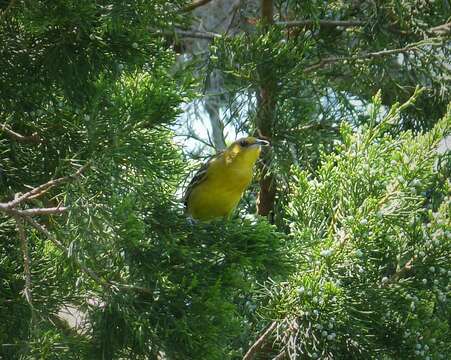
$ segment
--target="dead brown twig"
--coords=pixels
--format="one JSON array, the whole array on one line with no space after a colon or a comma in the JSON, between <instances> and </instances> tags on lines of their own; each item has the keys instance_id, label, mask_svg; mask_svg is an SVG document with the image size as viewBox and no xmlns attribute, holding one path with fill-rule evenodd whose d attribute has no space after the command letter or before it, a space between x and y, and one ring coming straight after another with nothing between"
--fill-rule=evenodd
<instances>
[{"instance_id":1,"label":"dead brown twig","mask_svg":"<svg viewBox=\"0 0 451 360\"><path fill-rule=\"evenodd\" d=\"M411 270L413 266L413 262L418 258L414 256L410 259L400 268L390 277L385 281L382 283L382 287L388 287L389 285L397 282L402 278Z\"/></svg>"},{"instance_id":2,"label":"dead brown twig","mask_svg":"<svg viewBox=\"0 0 451 360\"><path fill-rule=\"evenodd\" d=\"M250 360L254 358L256 354L260 351L268 339L268 338L272 333L276 327L277 323L278 322L274 321L266 327L263 331L262 335L255 341L244 356L242 360Z\"/></svg>"}]
</instances>

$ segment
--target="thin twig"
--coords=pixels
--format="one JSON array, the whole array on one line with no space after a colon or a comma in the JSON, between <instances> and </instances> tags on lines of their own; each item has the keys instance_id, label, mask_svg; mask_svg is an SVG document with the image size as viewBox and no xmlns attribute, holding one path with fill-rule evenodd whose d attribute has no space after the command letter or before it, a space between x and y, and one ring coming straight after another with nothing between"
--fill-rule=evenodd
<instances>
[{"instance_id":1,"label":"thin twig","mask_svg":"<svg viewBox=\"0 0 451 360\"><path fill-rule=\"evenodd\" d=\"M178 36L183 37L194 38L198 38L203 39L212 40L216 38L220 38L222 35L217 33L204 31L194 31L182 30L176 29L175 32Z\"/></svg>"},{"instance_id":2,"label":"thin twig","mask_svg":"<svg viewBox=\"0 0 451 360\"><path fill-rule=\"evenodd\" d=\"M275 23L275 25L283 27L297 27L302 26L311 27L317 25L321 27L353 27L366 25L364 21L352 20L345 21L339 20L296 20L294 21L280 21Z\"/></svg>"},{"instance_id":3,"label":"thin twig","mask_svg":"<svg viewBox=\"0 0 451 360\"><path fill-rule=\"evenodd\" d=\"M278 322L274 321L272 323L265 328L262 335L257 339L244 356L242 360L250 360L254 358L255 356L261 349L266 342L268 338L274 330L276 327L277 323Z\"/></svg>"},{"instance_id":4,"label":"thin twig","mask_svg":"<svg viewBox=\"0 0 451 360\"><path fill-rule=\"evenodd\" d=\"M73 174L63 177L51 180L34 188L26 193L22 195L17 197L13 200L7 203L0 203L0 210L6 209L10 209L17 206L24 201L38 194L44 193L46 191L50 188L73 180L79 177L92 163L88 162L84 165Z\"/></svg>"},{"instance_id":5,"label":"thin twig","mask_svg":"<svg viewBox=\"0 0 451 360\"><path fill-rule=\"evenodd\" d=\"M385 50L375 52L365 53L350 56L340 57L330 57L323 59L316 64L309 66L304 69L304 73L312 72L330 65L347 61L353 61L386 56L400 53L410 51L418 51L420 46L441 46L444 44L440 43L428 42L435 40L440 40L440 38L430 38L427 42L423 41L407 45L407 46L400 48Z\"/></svg>"},{"instance_id":6,"label":"thin twig","mask_svg":"<svg viewBox=\"0 0 451 360\"><path fill-rule=\"evenodd\" d=\"M35 208L27 209L23 210L15 208L10 208L5 205L6 204L0 203L0 211L2 211L12 216L30 216L45 215L60 214L67 211L70 208L61 206L48 208Z\"/></svg>"},{"instance_id":7,"label":"thin twig","mask_svg":"<svg viewBox=\"0 0 451 360\"><path fill-rule=\"evenodd\" d=\"M271 360L280 360L285 358L286 356L286 350L281 351L277 356L276 356Z\"/></svg>"},{"instance_id":8,"label":"thin twig","mask_svg":"<svg viewBox=\"0 0 451 360\"><path fill-rule=\"evenodd\" d=\"M213 39L222 37L222 35L217 33L204 31L194 30L187 30L175 29L170 31L166 30L162 31L158 29L150 28L150 31L158 35L162 35L170 37L192 38L196 38L209 40L213 40Z\"/></svg>"},{"instance_id":9,"label":"thin twig","mask_svg":"<svg viewBox=\"0 0 451 360\"><path fill-rule=\"evenodd\" d=\"M230 10L230 13L232 13L231 19L226 29L225 34L226 35L228 35L230 30L232 26L239 9L242 4L242 0L237 0Z\"/></svg>"},{"instance_id":10,"label":"thin twig","mask_svg":"<svg viewBox=\"0 0 451 360\"><path fill-rule=\"evenodd\" d=\"M23 225L24 220L37 230L43 234L53 243L70 259L78 266L80 270L91 278L106 290L117 288L130 291L135 291L150 294L154 293L150 289L138 286L110 282L103 279L91 269L74 257L69 255L69 250L58 240L56 236L49 232L46 227L40 224L31 217L38 215L60 214L68 210L68 207L59 206L48 208L35 208L22 210L17 208L20 203L28 199L41 195L51 187L70 181L79 177L86 168L91 164L88 162L73 174L60 178L52 180L35 188L7 203L0 203L0 210L15 218L18 225L18 229L24 255L24 269L26 276L25 294L30 304L31 302L31 277L29 269L30 260L28 254L28 245L24 234Z\"/></svg>"},{"instance_id":11,"label":"thin twig","mask_svg":"<svg viewBox=\"0 0 451 360\"><path fill-rule=\"evenodd\" d=\"M154 294L154 293L151 289L139 286L131 285L127 284L123 284L115 282L109 282L110 285L121 289L130 291L134 291L146 294Z\"/></svg>"},{"instance_id":12,"label":"thin twig","mask_svg":"<svg viewBox=\"0 0 451 360\"><path fill-rule=\"evenodd\" d=\"M22 252L23 259L25 280L24 293L26 299L30 307L33 309L32 289L31 270L31 262L29 252L28 240L26 236L24 227L23 220L20 216L14 216L17 226L18 235Z\"/></svg>"}]
</instances>

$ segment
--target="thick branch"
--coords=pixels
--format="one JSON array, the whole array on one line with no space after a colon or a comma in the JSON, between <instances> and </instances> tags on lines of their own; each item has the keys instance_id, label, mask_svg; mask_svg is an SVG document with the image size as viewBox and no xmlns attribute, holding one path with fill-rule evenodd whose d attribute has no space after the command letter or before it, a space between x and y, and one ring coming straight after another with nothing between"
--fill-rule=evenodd
<instances>
[{"instance_id":1,"label":"thick branch","mask_svg":"<svg viewBox=\"0 0 451 360\"><path fill-rule=\"evenodd\" d=\"M266 342L268 338L274 330L275 329L277 324L275 320L268 326L264 330L262 335L257 339L244 356L242 360L250 360L254 358L257 353L261 350L263 346Z\"/></svg>"},{"instance_id":2,"label":"thick branch","mask_svg":"<svg viewBox=\"0 0 451 360\"><path fill-rule=\"evenodd\" d=\"M23 143L40 143L41 139L36 132L31 135L27 136L18 133L9 128L6 124L3 124L0 128L3 132L7 134L10 138L16 141Z\"/></svg>"},{"instance_id":3,"label":"thick branch","mask_svg":"<svg viewBox=\"0 0 451 360\"><path fill-rule=\"evenodd\" d=\"M321 27L344 27L342 28L362 26L366 23L362 21L352 20L345 21L337 20L296 20L294 21L286 21L276 22L275 24L282 27L299 27L303 26L310 27L317 25Z\"/></svg>"},{"instance_id":4,"label":"thick branch","mask_svg":"<svg viewBox=\"0 0 451 360\"><path fill-rule=\"evenodd\" d=\"M309 66L304 69L304 73L309 73L323 68L329 65L340 63L347 61L352 61L368 59L382 57L386 56L405 52L410 51L418 51L421 46L430 46L434 47L444 45L441 43L435 43L431 41L436 40L440 40L436 38L432 38L427 41L423 41L416 43L410 44L402 48L400 48L385 50L375 52L365 53L350 56L340 57L330 57L323 59L316 64Z\"/></svg>"},{"instance_id":5,"label":"thick branch","mask_svg":"<svg viewBox=\"0 0 451 360\"><path fill-rule=\"evenodd\" d=\"M205 5L212 1L213 0L196 0L198 1L194 1L190 4L186 6L181 10L184 12L189 12L194 10L197 8Z\"/></svg>"}]
</instances>

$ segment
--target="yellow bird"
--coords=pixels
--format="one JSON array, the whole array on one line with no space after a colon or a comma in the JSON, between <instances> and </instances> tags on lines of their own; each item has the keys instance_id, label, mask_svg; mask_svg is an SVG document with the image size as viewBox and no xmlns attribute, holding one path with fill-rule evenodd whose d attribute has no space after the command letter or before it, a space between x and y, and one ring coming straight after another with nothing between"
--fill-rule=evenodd
<instances>
[{"instance_id":1,"label":"yellow bird","mask_svg":"<svg viewBox=\"0 0 451 360\"><path fill-rule=\"evenodd\" d=\"M186 208L186 212L194 219L205 221L220 217L228 217L238 204L243 193L252 180L253 174L253 167L260 154L262 146L268 146L270 142L252 137L246 137L238 140L231 144L228 148L214 156L206 163L202 166L193 178L187 188L183 199Z\"/></svg>"}]
</instances>

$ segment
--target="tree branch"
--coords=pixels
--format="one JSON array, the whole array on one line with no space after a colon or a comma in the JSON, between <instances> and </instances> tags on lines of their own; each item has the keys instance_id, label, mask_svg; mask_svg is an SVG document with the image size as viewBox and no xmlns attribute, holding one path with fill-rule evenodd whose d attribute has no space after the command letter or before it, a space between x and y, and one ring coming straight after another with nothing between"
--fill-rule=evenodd
<instances>
[{"instance_id":1,"label":"tree branch","mask_svg":"<svg viewBox=\"0 0 451 360\"><path fill-rule=\"evenodd\" d=\"M43 215L60 214L67 211L70 208L61 206L56 206L58 207L44 208L36 208L21 210L16 210L18 211L20 215L30 216Z\"/></svg>"},{"instance_id":2,"label":"tree branch","mask_svg":"<svg viewBox=\"0 0 451 360\"><path fill-rule=\"evenodd\" d=\"M338 20L296 20L292 21L279 21L274 24L283 27L298 27L302 26L311 27L317 25L321 27L354 27L361 26L365 25L365 22L356 20L350 20L346 21Z\"/></svg>"},{"instance_id":3,"label":"tree branch","mask_svg":"<svg viewBox=\"0 0 451 360\"><path fill-rule=\"evenodd\" d=\"M278 89L278 84L275 73L273 68L267 64L262 64L257 66L258 75L262 82L258 93L257 102L256 132L263 138L270 141L273 136L275 120L276 97ZM259 182L260 188L257 198L257 214L267 217L270 222L274 222L273 212L276 195L276 180L273 174L269 172L271 159L267 149L262 154L262 160L259 166L261 173L261 177ZM274 23L274 5L273 0L261 0L261 18L263 25L263 32L267 33L269 29Z\"/></svg>"},{"instance_id":4,"label":"tree branch","mask_svg":"<svg viewBox=\"0 0 451 360\"><path fill-rule=\"evenodd\" d=\"M33 312L32 287L31 273L30 266L31 262L29 252L28 240L26 236L24 227L23 220L20 216L14 216L17 226L18 235L20 242L21 249L23 257L24 271L25 278L24 295Z\"/></svg>"},{"instance_id":5,"label":"tree branch","mask_svg":"<svg viewBox=\"0 0 451 360\"><path fill-rule=\"evenodd\" d=\"M309 73L323 68L327 66L348 61L354 61L382 57L386 56L405 52L410 51L418 51L420 46L430 46L434 47L444 45L440 43L429 42L435 40L440 40L440 38L432 38L425 41L423 41L407 45L407 46L400 48L378 51L377 52L365 53L350 56L340 57L330 57L323 59L317 63L313 65L309 66L304 69L304 73Z\"/></svg>"},{"instance_id":6,"label":"tree branch","mask_svg":"<svg viewBox=\"0 0 451 360\"><path fill-rule=\"evenodd\" d=\"M2 211L14 217L17 216L30 216L45 215L60 214L67 211L70 208L60 206L56 207L46 208L34 208L22 210L21 209L13 208L6 207L4 203L0 203L0 211Z\"/></svg>"},{"instance_id":7,"label":"tree branch","mask_svg":"<svg viewBox=\"0 0 451 360\"><path fill-rule=\"evenodd\" d=\"M276 321L274 321L263 330L263 334L257 339L244 356L242 360L250 360L254 358L255 356L261 349L266 342L268 338L274 330L275 329L277 324Z\"/></svg>"},{"instance_id":8,"label":"tree branch","mask_svg":"<svg viewBox=\"0 0 451 360\"><path fill-rule=\"evenodd\" d=\"M449 22L444 24L443 24L429 29L430 32L433 33L441 35L451 34L451 22Z\"/></svg>"},{"instance_id":9,"label":"tree branch","mask_svg":"<svg viewBox=\"0 0 451 360\"><path fill-rule=\"evenodd\" d=\"M30 198L35 198L39 195L41 195L52 187L71 181L79 177L92 163L88 162L73 174L63 177L51 180L34 188L26 193L22 195L17 197L13 200L9 202L5 203L0 203L0 210L11 209L15 207L24 201Z\"/></svg>"},{"instance_id":10,"label":"tree branch","mask_svg":"<svg viewBox=\"0 0 451 360\"><path fill-rule=\"evenodd\" d=\"M274 7L273 0L261 0L261 20L267 25L273 24L274 11Z\"/></svg>"},{"instance_id":11,"label":"tree branch","mask_svg":"<svg viewBox=\"0 0 451 360\"><path fill-rule=\"evenodd\" d=\"M190 4L186 6L182 9L182 12L189 12L194 10L199 7L203 6L211 2L213 0L198 0L194 1Z\"/></svg>"},{"instance_id":12,"label":"tree branch","mask_svg":"<svg viewBox=\"0 0 451 360\"><path fill-rule=\"evenodd\" d=\"M127 284L123 284L115 282L110 282L108 283L112 286L116 286L116 287L121 289L130 291L134 291L146 294L150 294L151 295L155 293L151 290L151 289L139 286L131 285Z\"/></svg>"},{"instance_id":13,"label":"tree branch","mask_svg":"<svg viewBox=\"0 0 451 360\"><path fill-rule=\"evenodd\" d=\"M382 287L386 287L391 284L397 282L403 277L412 269L413 263L416 259L418 257L414 256L409 260L391 276L388 280L388 281L382 283Z\"/></svg>"},{"instance_id":14,"label":"tree branch","mask_svg":"<svg viewBox=\"0 0 451 360\"><path fill-rule=\"evenodd\" d=\"M16 132L11 129L5 124L3 124L0 128L3 132L7 134L10 138L16 141L23 143L39 143L42 141L41 139L36 132L31 135L28 136L22 135Z\"/></svg>"},{"instance_id":15,"label":"tree branch","mask_svg":"<svg viewBox=\"0 0 451 360\"><path fill-rule=\"evenodd\" d=\"M17 208L23 201L41 195L50 188L72 180L77 178L92 164L88 162L73 174L63 177L48 181L48 182L37 187L7 203L0 203L0 210L12 216L16 221L24 259L25 285L25 295L30 306L32 305L31 284L30 259L28 249L28 243L25 236L23 222L24 220L41 233L45 235L50 241L78 266L81 271L90 277L97 283L107 290L115 288L131 291L135 291L147 294L153 294L152 290L143 287L112 282L103 279L92 270L77 259L69 255L69 250L51 233L42 225L35 221L32 216L40 215L59 214L68 210L67 207L60 206L48 208L35 208L22 210Z\"/></svg>"},{"instance_id":16,"label":"tree branch","mask_svg":"<svg viewBox=\"0 0 451 360\"><path fill-rule=\"evenodd\" d=\"M166 30L164 31L159 30L151 28L150 31L152 31L158 34L166 36L173 36L171 37L177 36L185 38L196 38L209 40L213 40L213 39L222 37L222 35L217 33L204 31L192 30L186 30L176 29L169 31Z\"/></svg>"},{"instance_id":17,"label":"tree branch","mask_svg":"<svg viewBox=\"0 0 451 360\"><path fill-rule=\"evenodd\" d=\"M176 29L175 32L178 35L182 37L203 39L212 40L216 38L220 38L221 36L220 34L211 32L201 31L194 31L182 30Z\"/></svg>"},{"instance_id":18,"label":"tree branch","mask_svg":"<svg viewBox=\"0 0 451 360\"><path fill-rule=\"evenodd\" d=\"M280 360L285 358L286 356L286 350L281 351L277 356L276 356L271 360Z\"/></svg>"}]
</instances>

